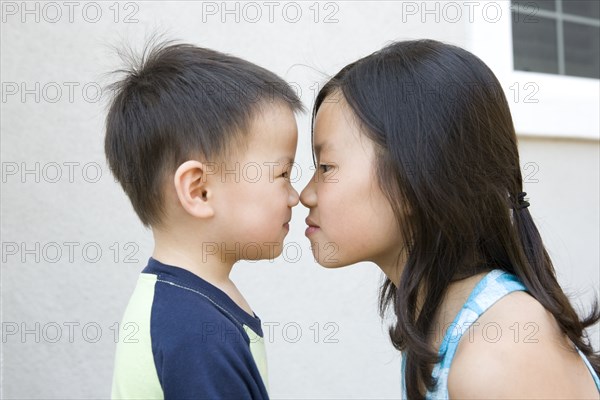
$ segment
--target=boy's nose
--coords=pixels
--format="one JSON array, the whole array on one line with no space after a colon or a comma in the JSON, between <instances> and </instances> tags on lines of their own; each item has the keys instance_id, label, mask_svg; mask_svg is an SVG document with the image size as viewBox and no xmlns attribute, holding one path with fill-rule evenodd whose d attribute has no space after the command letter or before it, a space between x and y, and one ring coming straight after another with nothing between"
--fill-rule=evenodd
<instances>
[{"instance_id":1,"label":"boy's nose","mask_svg":"<svg viewBox=\"0 0 600 400\"><path fill-rule=\"evenodd\" d=\"M302 191L300 195L300 201L305 207L310 208L315 207L317 203L317 199L316 192L314 189L314 179L311 179L306 186Z\"/></svg>"},{"instance_id":2,"label":"boy's nose","mask_svg":"<svg viewBox=\"0 0 600 400\"><path fill-rule=\"evenodd\" d=\"M299 202L299 195L297 191L292 187L290 191L288 202L289 206L291 207L295 207Z\"/></svg>"}]
</instances>

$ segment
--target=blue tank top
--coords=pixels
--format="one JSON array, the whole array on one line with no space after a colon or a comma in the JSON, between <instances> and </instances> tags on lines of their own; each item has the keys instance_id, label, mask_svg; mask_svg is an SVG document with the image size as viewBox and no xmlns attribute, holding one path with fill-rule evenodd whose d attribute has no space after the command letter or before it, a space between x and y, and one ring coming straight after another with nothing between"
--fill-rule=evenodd
<instances>
[{"instance_id":1,"label":"blue tank top","mask_svg":"<svg viewBox=\"0 0 600 400\"><path fill-rule=\"evenodd\" d=\"M439 349L440 362L435 365L432 371L432 376L438 381L434 390L426 392L426 399L436 400L449 399L448 386L448 377L451 364L463 333L489 308L502 297L514 291L528 291L516 276L501 270L496 269L485 275L474 288L467 300L447 330ZM583 353L577 349L591 374L598 390L600 391L600 379ZM406 399L405 374L406 361L403 356L401 365L403 398Z\"/></svg>"}]
</instances>

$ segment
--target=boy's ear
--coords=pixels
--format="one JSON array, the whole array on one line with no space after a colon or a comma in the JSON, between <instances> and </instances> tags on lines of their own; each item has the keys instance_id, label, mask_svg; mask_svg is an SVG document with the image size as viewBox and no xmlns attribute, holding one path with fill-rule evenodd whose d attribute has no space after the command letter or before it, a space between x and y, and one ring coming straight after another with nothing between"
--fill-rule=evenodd
<instances>
[{"instance_id":1,"label":"boy's ear","mask_svg":"<svg viewBox=\"0 0 600 400\"><path fill-rule=\"evenodd\" d=\"M174 177L175 190L182 206L189 214L199 218L209 218L214 216L214 210L212 206L212 186L209 184L208 179L210 172L204 164L198 161L190 160L181 164L176 171Z\"/></svg>"}]
</instances>

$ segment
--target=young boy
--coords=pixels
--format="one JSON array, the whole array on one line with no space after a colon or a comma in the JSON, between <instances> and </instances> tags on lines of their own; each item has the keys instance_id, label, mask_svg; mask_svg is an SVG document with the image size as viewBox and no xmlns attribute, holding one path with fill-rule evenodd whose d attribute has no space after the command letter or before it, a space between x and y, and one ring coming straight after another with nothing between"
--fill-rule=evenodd
<instances>
[{"instance_id":1,"label":"young boy","mask_svg":"<svg viewBox=\"0 0 600 400\"><path fill-rule=\"evenodd\" d=\"M152 229L155 242L154 252L140 275L123 317L116 354L111 398L267 399L267 371L261 322L229 277L233 264L242 259L270 259L280 255L293 208L298 202L298 194L290 184L289 175L297 146L297 128L294 113L303 109L298 97L280 77L254 64L216 51L185 44L152 44L139 62L128 71L124 79L111 86L115 92L106 121L105 153L111 170L124 189L143 225Z\"/></svg>"}]
</instances>

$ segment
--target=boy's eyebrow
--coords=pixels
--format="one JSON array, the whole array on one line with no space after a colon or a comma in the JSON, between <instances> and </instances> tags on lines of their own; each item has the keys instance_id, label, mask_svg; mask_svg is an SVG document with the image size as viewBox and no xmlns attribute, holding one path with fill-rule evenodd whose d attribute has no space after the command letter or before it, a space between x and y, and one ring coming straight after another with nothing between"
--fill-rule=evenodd
<instances>
[{"instance_id":1,"label":"boy's eyebrow","mask_svg":"<svg viewBox=\"0 0 600 400\"><path fill-rule=\"evenodd\" d=\"M284 163L283 165L287 165L295 163L294 162L294 158L287 156L283 156L277 160L277 163L285 162Z\"/></svg>"}]
</instances>

